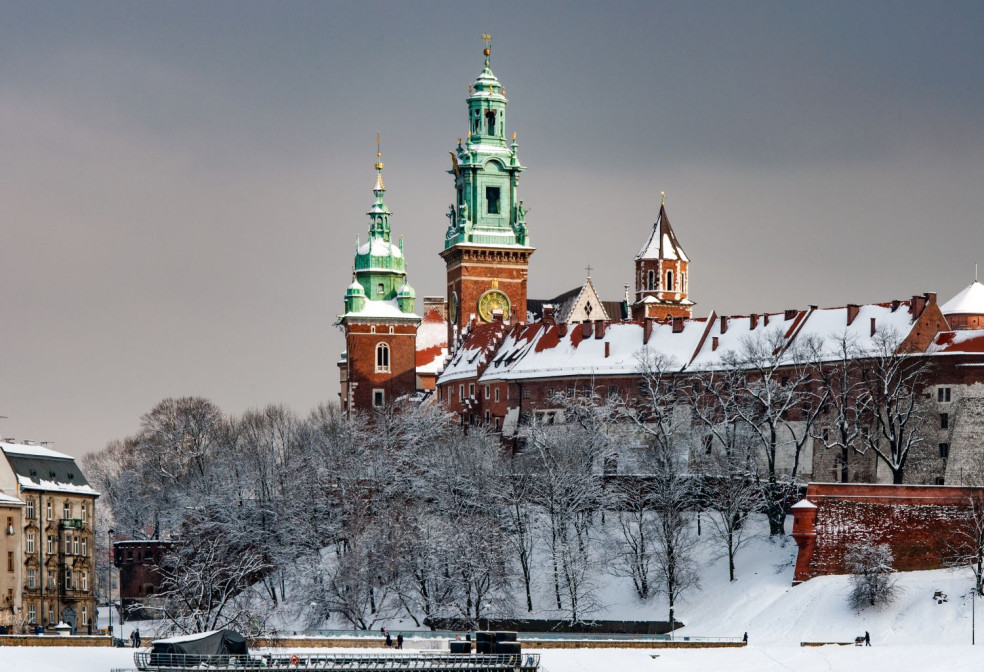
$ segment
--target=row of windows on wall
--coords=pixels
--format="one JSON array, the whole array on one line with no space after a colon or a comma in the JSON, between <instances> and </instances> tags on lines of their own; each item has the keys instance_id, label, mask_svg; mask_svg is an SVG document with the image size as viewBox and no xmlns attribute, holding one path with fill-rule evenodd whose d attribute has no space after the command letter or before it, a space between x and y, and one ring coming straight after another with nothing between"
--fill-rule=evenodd
<instances>
[{"instance_id":1,"label":"row of windows on wall","mask_svg":"<svg viewBox=\"0 0 984 672\"><path fill-rule=\"evenodd\" d=\"M659 278L654 270L647 271L647 280L646 285L647 291L652 291L659 290ZM672 270L666 270L666 281L665 285L667 291L671 291L675 288L674 281L674 275ZM687 293L687 273L681 273L682 283L682 292Z\"/></svg>"},{"instance_id":2,"label":"row of windows on wall","mask_svg":"<svg viewBox=\"0 0 984 672\"><path fill-rule=\"evenodd\" d=\"M67 555L75 555L88 556L88 540L86 536L78 535L68 535L65 537L64 552ZM32 554L36 552L35 535L34 531L28 531L25 535L25 549L27 554ZM55 553L55 535L47 535L45 551L49 556Z\"/></svg>"},{"instance_id":3,"label":"row of windows on wall","mask_svg":"<svg viewBox=\"0 0 984 672\"><path fill-rule=\"evenodd\" d=\"M394 334L395 332L394 327L389 325L388 329L388 333L390 334ZM375 326L371 326L370 332L371 334L375 334L377 333L376 328Z\"/></svg>"},{"instance_id":4,"label":"row of windows on wall","mask_svg":"<svg viewBox=\"0 0 984 672\"><path fill-rule=\"evenodd\" d=\"M37 624L37 605L31 603L28 607L28 613L27 618L29 624ZM80 623L84 628L89 622L89 615L87 606L83 605L81 608L81 618ZM48 612L48 623L54 623L54 608L49 605Z\"/></svg>"},{"instance_id":5,"label":"row of windows on wall","mask_svg":"<svg viewBox=\"0 0 984 672\"><path fill-rule=\"evenodd\" d=\"M36 500L32 498L27 499L26 513L26 517L33 520L36 516ZM67 501L63 503L62 512L62 518L67 519L72 519L74 510L71 502ZM53 500L49 499L46 503L45 508L46 520L53 520ZM88 509L86 502L81 502L79 508L79 517L84 523L87 519Z\"/></svg>"},{"instance_id":6,"label":"row of windows on wall","mask_svg":"<svg viewBox=\"0 0 984 672\"><path fill-rule=\"evenodd\" d=\"M70 568L64 570L64 589L69 590L75 590L88 591L88 571L83 571L75 572ZM27 588L31 590L37 589L39 585L37 568L29 568L27 571ZM55 588L55 572L50 571L46 573L47 577L47 587L51 589Z\"/></svg>"},{"instance_id":7,"label":"row of windows on wall","mask_svg":"<svg viewBox=\"0 0 984 672\"><path fill-rule=\"evenodd\" d=\"M486 135L495 135L496 123L496 111L490 109L485 111L486 131ZM472 124L472 132L477 134L481 132L481 110L475 108Z\"/></svg>"}]
</instances>

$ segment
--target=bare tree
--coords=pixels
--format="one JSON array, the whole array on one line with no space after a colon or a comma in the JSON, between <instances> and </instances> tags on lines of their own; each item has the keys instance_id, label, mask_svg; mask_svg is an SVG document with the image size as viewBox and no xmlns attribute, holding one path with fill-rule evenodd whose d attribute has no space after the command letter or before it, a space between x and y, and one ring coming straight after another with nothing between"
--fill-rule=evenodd
<instances>
[{"instance_id":1,"label":"bare tree","mask_svg":"<svg viewBox=\"0 0 984 672\"><path fill-rule=\"evenodd\" d=\"M907 463L916 448L924 441L923 432L929 417L923 394L926 378L932 364L928 358L905 351L902 340L897 333L887 329L876 334L862 373L865 383L864 402L867 422L861 422L862 451L870 450L892 472L893 484L904 483Z\"/></svg>"},{"instance_id":2,"label":"bare tree","mask_svg":"<svg viewBox=\"0 0 984 672\"><path fill-rule=\"evenodd\" d=\"M712 537L723 547L728 561L730 582L735 580L735 559L738 553L752 538L747 525L748 517L758 509L761 503L760 490L755 472L747 470L751 460L747 457L748 447L743 451L734 449L727 452L712 452L701 459L700 499L702 504L711 510L710 523Z\"/></svg>"},{"instance_id":3,"label":"bare tree","mask_svg":"<svg viewBox=\"0 0 984 672\"><path fill-rule=\"evenodd\" d=\"M886 544L876 544L869 542L863 542L849 549L845 557L845 567L850 574L852 588L849 597L849 603L852 608L861 609L865 607L891 603L898 593L898 589L893 573L892 563L894 559L890 546Z\"/></svg>"}]
</instances>

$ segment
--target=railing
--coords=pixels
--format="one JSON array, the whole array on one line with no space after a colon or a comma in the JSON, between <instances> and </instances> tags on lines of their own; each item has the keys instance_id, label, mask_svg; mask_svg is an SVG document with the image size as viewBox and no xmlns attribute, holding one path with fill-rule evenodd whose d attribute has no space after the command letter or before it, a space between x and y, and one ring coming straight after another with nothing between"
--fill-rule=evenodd
<instances>
[{"instance_id":1,"label":"railing","mask_svg":"<svg viewBox=\"0 0 984 672\"><path fill-rule=\"evenodd\" d=\"M306 670L351 670L361 672L388 672L394 670L415 670L431 672L539 672L540 655L536 654L488 655L460 654L347 654L295 654L283 653L255 655L203 655L139 652L134 654L134 660L138 669L143 671L162 670L177 672L184 670L241 670L249 668L261 668L267 672Z\"/></svg>"},{"instance_id":2,"label":"railing","mask_svg":"<svg viewBox=\"0 0 984 672\"><path fill-rule=\"evenodd\" d=\"M80 518L61 518L61 527L64 529L73 529L82 530L84 526L84 521Z\"/></svg>"}]
</instances>

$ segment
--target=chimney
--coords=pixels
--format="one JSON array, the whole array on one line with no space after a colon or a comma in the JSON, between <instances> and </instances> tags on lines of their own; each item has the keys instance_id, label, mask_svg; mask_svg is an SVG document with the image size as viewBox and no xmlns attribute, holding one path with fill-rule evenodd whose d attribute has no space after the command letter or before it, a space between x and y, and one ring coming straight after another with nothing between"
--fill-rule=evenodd
<instances>
[{"instance_id":1,"label":"chimney","mask_svg":"<svg viewBox=\"0 0 984 672\"><path fill-rule=\"evenodd\" d=\"M720 333L723 334L727 332L729 320L728 316L721 316L720 321Z\"/></svg>"},{"instance_id":2,"label":"chimney","mask_svg":"<svg viewBox=\"0 0 984 672\"><path fill-rule=\"evenodd\" d=\"M672 320L672 333L682 333L684 330L684 319L681 317L674 317Z\"/></svg>"},{"instance_id":3,"label":"chimney","mask_svg":"<svg viewBox=\"0 0 984 672\"><path fill-rule=\"evenodd\" d=\"M786 309L784 312L784 320L788 321L789 320L794 319L798 311L795 309Z\"/></svg>"},{"instance_id":4,"label":"chimney","mask_svg":"<svg viewBox=\"0 0 984 672\"><path fill-rule=\"evenodd\" d=\"M604 355L607 359L610 355L610 343L607 341L604 342L605 349L605 353Z\"/></svg>"},{"instance_id":5,"label":"chimney","mask_svg":"<svg viewBox=\"0 0 984 672\"><path fill-rule=\"evenodd\" d=\"M870 320L870 336L874 336L876 332L876 319L877 318L873 317Z\"/></svg>"},{"instance_id":6,"label":"chimney","mask_svg":"<svg viewBox=\"0 0 984 672\"><path fill-rule=\"evenodd\" d=\"M648 318L648 317L644 319L644 324L643 343L647 345L651 336L653 328L653 318Z\"/></svg>"},{"instance_id":7,"label":"chimney","mask_svg":"<svg viewBox=\"0 0 984 672\"><path fill-rule=\"evenodd\" d=\"M751 314L749 317L749 330L753 330L757 327L758 321L758 314Z\"/></svg>"},{"instance_id":8,"label":"chimney","mask_svg":"<svg viewBox=\"0 0 984 672\"><path fill-rule=\"evenodd\" d=\"M542 322L548 324L555 324L555 311L554 306L550 304L543 305L543 311Z\"/></svg>"},{"instance_id":9,"label":"chimney","mask_svg":"<svg viewBox=\"0 0 984 672\"><path fill-rule=\"evenodd\" d=\"M712 337L712 352L717 350L719 343L719 338L715 336L716 337Z\"/></svg>"},{"instance_id":10,"label":"chimney","mask_svg":"<svg viewBox=\"0 0 984 672\"><path fill-rule=\"evenodd\" d=\"M858 304L848 304L847 309L847 326L850 326L857 317L859 313L860 307Z\"/></svg>"},{"instance_id":11,"label":"chimney","mask_svg":"<svg viewBox=\"0 0 984 672\"><path fill-rule=\"evenodd\" d=\"M586 339L590 337L592 333L592 322L586 321L581 324L582 338Z\"/></svg>"},{"instance_id":12,"label":"chimney","mask_svg":"<svg viewBox=\"0 0 984 672\"><path fill-rule=\"evenodd\" d=\"M910 304L910 311L914 318L918 318L924 310L926 303L925 297L913 295Z\"/></svg>"},{"instance_id":13,"label":"chimney","mask_svg":"<svg viewBox=\"0 0 984 672\"><path fill-rule=\"evenodd\" d=\"M893 312L897 311L901 303L899 300L892 300L891 303L891 312Z\"/></svg>"},{"instance_id":14,"label":"chimney","mask_svg":"<svg viewBox=\"0 0 984 672\"><path fill-rule=\"evenodd\" d=\"M560 323L557 325L558 329L558 335L562 338L566 336L568 329L567 323Z\"/></svg>"},{"instance_id":15,"label":"chimney","mask_svg":"<svg viewBox=\"0 0 984 672\"><path fill-rule=\"evenodd\" d=\"M595 339L601 339L605 336L606 326L604 320L595 320Z\"/></svg>"},{"instance_id":16,"label":"chimney","mask_svg":"<svg viewBox=\"0 0 984 672\"><path fill-rule=\"evenodd\" d=\"M924 294L926 301L927 305L935 305L937 302L937 293L933 292L929 292Z\"/></svg>"},{"instance_id":17,"label":"chimney","mask_svg":"<svg viewBox=\"0 0 984 672\"><path fill-rule=\"evenodd\" d=\"M494 309L492 312L492 323L496 323L501 324L503 321L503 311L500 309Z\"/></svg>"}]
</instances>

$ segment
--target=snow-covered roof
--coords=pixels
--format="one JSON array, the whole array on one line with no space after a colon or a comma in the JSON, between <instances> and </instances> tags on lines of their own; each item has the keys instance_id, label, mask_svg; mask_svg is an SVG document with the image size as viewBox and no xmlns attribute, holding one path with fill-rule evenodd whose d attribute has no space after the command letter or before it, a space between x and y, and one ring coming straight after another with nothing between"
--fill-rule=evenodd
<instances>
[{"instance_id":1,"label":"snow-covered roof","mask_svg":"<svg viewBox=\"0 0 984 672\"><path fill-rule=\"evenodd\" d=\"M984 353L984 329L939 332L927 349L927 354L979 354Z\"/></svg>"},{"instance_id":2,"label":"snow-covered roof","mask_svg":"<svg viewBox=\"0 0 984 672\"><path fill-rule=\"evenodd\" d=\"M583 325L561 325L539 324L520 326L510 332L482 377L482 381L606 375L634 375L640 370L640 357L647 353L668 358L676 368L684 368L707 327L706 320L684 320L680 331L674 332L673 324L654 322L648 343L643 343L645 326L638 322L605 323L602 337L597 337L596 325L588 323Z\"/></svg>"},{"instance_id":3,"label":"snow-covered roof","mask_svg":"<svg viewBox=\"0 0 984 672\"><path fill-rule=\"evenodd\" d=\"M975 314L984 315L984 284L975 280L974 282L940 307L944 315L969 314Z\"/></svg>"},{"instance_id":4,"label":"snow-covered roof","mask_svg":"<svg viewBox=\"0 0 984 672\"><path fill-rule=\"evenodd\" d=\"M164 639L154 640L154 643L181 643L195 641L207 638L221 631L216 630L214 631L209 631L173 637Z\"/></svg>"},{"instance_id":5,"label":"snow-covered roof","mask_svg":"<svg viewBox=\"0 0 984 672\"><path fill-rule=\"evenodd\" d=\"M807 313L803 324L796 334L797 342L805 344L811 341L819 347L822 360L829 361L842 356L843 338L858 352L872 352L877 346L876 338L891 333L901 341L909 334L915 322L910 302L901 302L860 305L856 307L857 313L848 326L848 317L854 309L852 306L814 309ZM872 333L872 321L874 321L874 333Z\"/></svg>"},{"instance_id":6,"label":"snow-covered roof","mask_svg":"<svg viewBox=\"0 0 984 672\"><path fill-rule=\"evenodd\" d=\"M431 308L425 315L417 330L416 343L416 367L417 373L437 375L443 370L444 361L448 355L447 337L448 332L447 323L439 311Z\"/></svg>"},{"instance_id":7,"label":"snow-covered roof","mask_svg":"<svg viewBox=\"0 0 984 672\"><path fill-rule=\"evenodd\" d=\"M0 447L17 479L18 484L22 490L38 490L98 496L98 492L91 487L71 456L40 446L20 444L0 443Z\"/></svg>"},{"instance_id":8,"label":"snow-covered roof","mask_svg":"<svg viewBox=\"0 0 984 672\"><path fill-rule=\"evenodd\" d=\"M0 492L0 505L7 506L13 506L24 505L24 502L16 497Z\"/></svg>"},{"instance_id":9,"label":"snow-covered roof","mask_svg":"<svg viewBox=\"0 0 984 672\"><path fill-rule=\"evenodd\" d=\"M506 332L507 326L500 322L495 322L486 324L479 324L471 327L452 358L448 363L440 377L438 384L443 384L461 379L476 378L488 363L489 359L493 355Z\"/></svg>"},{"instance_id":10,"label":"snow-covered roof","mask_svg":"<svg viewBox=\"0 0 984 672\"><path fill-rule=\"evenodd\" d=\"M389 300L366 300L363 309L357 312L349 312L343 315L344 318L364 318L399 319L410 320L415 319L419 320L421 317L413 313L405 313L400 310L398 303L396 299Z\"/></svg>"},{"instance_id":11,"label":"snow-covered roof","mask_svg":"<svg viewBox=\"0 0 984 672\"><path fill-rule=\"evenodd\" d=\"M671 226L665 210L665 206L661 205L657 220L648 239L634 259L649 259L679 260L689 262L689 259L680 245Z\"/></svg>"},{"instance_id":12,"label":"snow-covered roof","mask_svg":"<svg viewBox=\"0 0 984 672\"><path fill-rule=\"evenodd\" d=\"M403 257L403 254L398 245L393 244L377 237L373 237L358 248L358 255L369 255L379 257Z\"/></svg>"},{"instance_id":13,"label":"snow-covered roof","mask_svg":"<svg viewBox=\"0 0 984 672\"><path fill-rule=\"evenodd\" d=\"M790 507L794 510L801 509L814 509L819 508L814 504L807 499L803 499Z\"/></svg>"},{"instance_id":14,"label":"snow-covered roof","mask_svg":"<svg viewBox=\"0 0 984 672\"><path fill-rule=\"evenodd\" d=\"M16 444L0 442L0 448L5 453L9 455L18 455L34 457L54 458L74 460L72 456L41 446L30 444Z\"/></svg>"},{"instance_id":15,"label":"snow-covered roof","mask_svg":"<svg viewBox=\"0 0 984 672\"><path fill-rule=\"evenodd\" d=\"M746 343L759 340L765 343L777 343L785 347L799 322L795 316L787 320L782 312L769 314L742 316L727 316L713 321L699 350L694 355L690 367L696 369L713 370L723 365L729 353L740 353L746 347ZM802 318L802 313L797 313L798 317Z\"/></svg>"}]
</instances>

